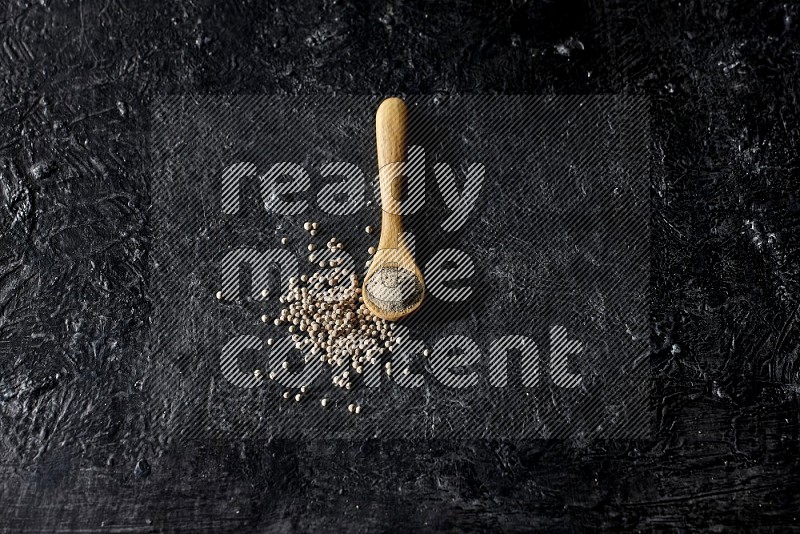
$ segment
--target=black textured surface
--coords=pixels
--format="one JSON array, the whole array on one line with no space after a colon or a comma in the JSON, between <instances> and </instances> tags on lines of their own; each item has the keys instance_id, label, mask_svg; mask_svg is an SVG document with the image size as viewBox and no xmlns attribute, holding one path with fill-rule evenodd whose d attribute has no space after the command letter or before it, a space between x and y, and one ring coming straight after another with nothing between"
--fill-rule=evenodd
<instances>
[{"instance_id":1,"label":"black textured surface","mask_svg":"<svg viewBox=\"0 0 800 534\"><path fill-rule=\"evenodd\" d=\"M351 392L332 385L334 370L314 359L306 366L285 328L259 319L264 312L275 318L282 307L275 296L288 290L290 277L310 272L308 241L322 248L332 235L345 244L346 266L363 276L369 247L378 244L378 235L365 233L365 225L381 226L381 201L378 193L375 113L381 97L345 96L282 97L190 95L157 99L150 123L151 193L148 296L152 305L147 352L150 364L143 372L143 396L151 401L156 424L165 410L171 416L157 431L186 438L455 438L648 438L652 420L649 408L649 145L647 100L630 96L486 96L409 97L409 158L417 170L408 196L420 201L405 217L405 229L414 236L414 256L425 275L429 296L420 311L394 327L403 344L353 381ZM474 164L483 168L480 189L461 227L447 232L445 223L454 212L445 206L446 185L436 175L437 165L447 165L460 180ZM291 213L264 205L274 189L259 178L289 162L308 177L308 190L294 194ZM471 294L458 303L444 300L433 263L454 251L468 258L475 272L461 283ZM335 160L357 168L357 187L345 198L357 206L348 214L330 214L337 205L321 169ZM453 350L478 358L467 374L475 383L458 387L441 383ZM555 326L583 344L582 352L559 371L550 337ZM281 398L290 386L311 388L301 403ZM225 173L234 165L249 172L223 187ZM320 234L313 239L302 227L305 220L318 221ZM345 409L351 402L363 405L365 411L355 418ZM522 336L528 349L524 359L517 348L506 352ZM504 386L491 384L492 367L508 381ZM257 380L252 369L277 374L274 380ZM379 371L390 358L397 372L391 377ZM569 371L580 373L579 383L565 388ZM332 409L320 409L320 397L328 398ZM281 368L284 360L294 364L290 372ZM274 297L261 298L266 285ZM418 353L430 346L430 358Z\"/></svg>"},{"instance_id":2,"label":"black textured surface","mask_svg":"<svg viewBox=\"0 0 800 534\"><path fill-rule=\"evenodd\" d=\"M798 175L798 6L776 3L683 2L679 3L512 2L484 8L468 3L335 2L292 4L215 2L169 3L11 0L0 11L0 258L0 431L2 466L0 525L7 532L108 529L112 531L213 530L373 530L410 529L560 530L680 528L783 531L796 528L800 461L798 415L798 285L800 278ZM650 96L653 131L653 346L655 433L653 441L577 444L539 441L523 445L495 442L259 442L176 445L150 426L142 414L141 378L148 323L148 102L159 92L370 93L632 93Z\"/></svg>"}]
</instances>

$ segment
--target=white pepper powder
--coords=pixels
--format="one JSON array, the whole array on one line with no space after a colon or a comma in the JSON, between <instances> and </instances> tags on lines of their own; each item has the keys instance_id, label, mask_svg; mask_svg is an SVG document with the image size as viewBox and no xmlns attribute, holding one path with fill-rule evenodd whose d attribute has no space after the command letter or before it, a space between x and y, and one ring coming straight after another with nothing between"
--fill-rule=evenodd
<instances>
[{"instance_id":1,"label":"white pepper powder","mask_svg":"<svg viewBox=\"0 0 800 534\"><path fill-rule=\"evenodd\" d=\"M381 268L373 274L366 286L366 290L370 300L379 305L382 309L394 312L402 311L414 305L422 296L422 286L415 274L408 270L400 267L386 266Z\"/></svg>"}]
</instances>

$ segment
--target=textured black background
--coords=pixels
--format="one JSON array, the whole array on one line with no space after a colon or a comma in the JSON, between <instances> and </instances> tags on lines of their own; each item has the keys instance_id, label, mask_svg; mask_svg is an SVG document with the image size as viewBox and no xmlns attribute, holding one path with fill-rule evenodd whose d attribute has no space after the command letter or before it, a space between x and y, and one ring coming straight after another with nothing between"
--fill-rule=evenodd
<instances>
[{"instance_id":1,"label":"textured black background","mask_svg":"<svg viewBox=\"0 0 800 534\"><path fill-rule=\"evenodd\" d=\"M483 8L467 2L356 2L292 3L212 1L164 2L9 0L0 9L0 431L0 525L7 532L100 529L122 532L176 530L377 530L437 528L454 530L723 529L794 530L800 505L798 401L798 308L800 209L798 198L798 75L800 6L774 2L618 2L511 2ZM148 101L161 92L356 93L636 93L650 96L653 128L653 347L655 434L653 441L579 444L558 442L262 442L184 446L170 442L141 415L143 354L148 325Z\"/></svg>"},{"instance_id":2,"label":"textured black background","mask_svg":"<svg viewBox=\"0 0 800 534\"><path fill-rule=\"evenodd\" d=\"M396 438L642 438L650 436L649 297L649 166L648 107L645 99L627 95L409 97L409 150L423 149L421 168L429 172L415 181L424 206L404 219L405 228L414 234L414 256L425 274L431 297L420 311L396 326L403 343L391 356L398 370L417 340L433 349L431 359L411 363L415 374L440 369L445 336L467 336L482 354L477 386L459 389L443 386L429 374L422 388L401 387L386 375L377 389L355 380L353 390L346 393L329 382L334 370L323 370L303 402L282 400L283 360L302 361L284 327L261 323L260 314L278 315L279 299L260 299L262 286L240 272L242 264L222 260L235 249L285 254L295 265L281 268L269 286L273 296L288 288L288 277L309 271L307 242L341 239L361 275L377 236L365 234L365 225L381 225L374 115L382 97L340 95L323 97L203 96L194 94L157 99L150 121L151 195L148 295L151 305L149 339L145 350L152 365L143 370L143 395L152 401L154 431L182 437L391 439ZM483 183L463 228L449 233L440 225L452 211L445 207L433 167L446 161L461 180L470 164L478 162L486 168ZM363 172L361 192L375 202L348 215L333 215L320 208L324 182L318 169L332 161L351 161ZM308 204L299 215L277 214L265 208L258 178L277 162L298 162L310 177L309 192L292 195ZM509 384L502 388L488 386L491 345L508 335L524 335L538 344L539 387L524 387L519 353L512 350L507 363ZM469 279L470 298L450 304L435 297L433 255L447 248L464 252L474 263L475 272ZM577 389L556 387L551 379L550 327L563 324L572 339L583 340L583 355L568 358L583 381ZM233 367L252 382L252 389L232 385L222 374L222 347L245 334L261 344L268 337L289 339L289 356L264 346L238 354ZM242 160L255 166L254 176L238 180L238 212L224 214L222 177L227 167ZM225 269L239 273L239 296L221 283ZM306 220L320 221L320 236L313 240L302 228ZM277 380L257 383L252 369L278 372ZM356 418L345 409L349 403L361 403L365 411ZM331 409L321 410L319 397L328 397ZM173 413L168 422L159 417L164 410ZM227 295L220 301L214 296L219 288Z\"/></svg>"}]
</instances>

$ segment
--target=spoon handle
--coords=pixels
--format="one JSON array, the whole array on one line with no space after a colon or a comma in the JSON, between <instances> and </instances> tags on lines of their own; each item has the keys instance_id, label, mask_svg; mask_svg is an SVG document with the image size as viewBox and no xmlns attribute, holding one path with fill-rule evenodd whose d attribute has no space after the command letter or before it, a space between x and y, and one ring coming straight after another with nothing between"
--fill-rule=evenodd
<instances>
[{"instance_id":1,"label":"spoon handle","mask_svg":"<svg viewBox=\"0 0 800 534\"><path fill-rule=\"evenodd\" d=\"M381 103L376 114L376 132L382 214L381 234L378 249L396 249L398 245L398 239L403 231L402 215L400 202L405 184L404 168L407 155L407 108L404 102L398 98L388 98Z\"/></svg>"}]
</instances>

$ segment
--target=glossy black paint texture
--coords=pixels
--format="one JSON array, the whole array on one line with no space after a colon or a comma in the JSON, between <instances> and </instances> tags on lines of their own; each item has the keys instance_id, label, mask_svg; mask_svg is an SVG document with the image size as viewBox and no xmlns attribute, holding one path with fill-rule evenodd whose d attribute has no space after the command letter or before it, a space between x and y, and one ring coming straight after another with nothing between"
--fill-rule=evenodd
<instances>
[{"instance_id":1,"label":"glossy black paint texture","mask_svg":"<svg viewBox=\"0 0 800 534\"><path fill-rule=\"evenodd\" d=\"M162 2L11 0L0 8L0 525L5 532L106 529L123 532L191 530L361 531L407 529L563 531L676 528L738 530L796 528L799 505L798 391L800 250L798 65L800 11L796 5L764 2L501 2L481 7L470 2ZM649 95L652 104L653 204L653 440L629 443L369 442L260 442L181 445L171 442L144 416L143 351L148 325L148 101L162 92L435 94L468 93L628 93Z\"/></svg>"}]
</instances>

